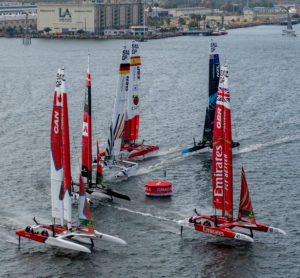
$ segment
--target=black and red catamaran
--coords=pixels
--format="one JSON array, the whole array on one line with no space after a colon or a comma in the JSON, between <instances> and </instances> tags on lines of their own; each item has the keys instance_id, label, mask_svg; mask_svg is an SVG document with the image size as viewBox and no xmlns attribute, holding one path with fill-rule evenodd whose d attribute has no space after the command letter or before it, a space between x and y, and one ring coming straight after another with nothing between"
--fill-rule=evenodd
<instances>
[{"instance_id":1,"label":"black and red catamaran","mask_svg":"<svg viewBox=\"0 0 300 278\"><path fill-rule=\"evenodd\" d=\"M121 198L121 199L130 200L128 196L113 190L104 186L103 181L102 171L102 167L100 158L98 142L97 143L97 170L96 175L95 182L92 181L92 103L91 86L90 63L90 55L88 55L88 63L86 79L86 85L84 107L83 119L82 142L82 169L81 173L85 184L87 193L103 197L107 196Z\"/></svg>"},{"instance_id":2,"label":"black and red catamaran","mask_svg":"<svg viewBox=\"0 0 300 278\"><path fill-rule=\"evenodd\" d=\"M194 142L194 146L187 148L182 151L182 154L195 151L200 150L204 148L212 148L213 133L214 127L215 112L217 96L220 76L220 66L219 55L217 49L217 43L212 40L210 42L209 65L209 80L208 84L209 98L209 104L206 110L205 122L203 132L202 141L198 142L199 143ZM232 147L238 147L240 144L237 142L232 142Z\"/></svg>"},{"instance_id":3,"label":"black and red catamaran","mask_svg":"<svg viewBox=\"0 0 300 278\"><path fill-rule=\"evenodd\" d=\"M212 169L213 197L213 202L214 214L202 216L198 215L189 219L189 224L192 224L196 230L202 232L218 236L231 238L253 242L253 231L257 231L286 234L280 229L266 225L257 223L255 219L245 175L243 167L242 169L241 184L241 191L238 218L233 218L233 189L232 166L232 145L231 126L230 103L230 94L227 83L228 73L227 66L222 66L220 81L216 103L215 117L213 137L213 165ZM248 230L250 234L234 231L235 228L244 230ZM187 221L178 221L183 225Z\"/></svg>"}]
</instances>

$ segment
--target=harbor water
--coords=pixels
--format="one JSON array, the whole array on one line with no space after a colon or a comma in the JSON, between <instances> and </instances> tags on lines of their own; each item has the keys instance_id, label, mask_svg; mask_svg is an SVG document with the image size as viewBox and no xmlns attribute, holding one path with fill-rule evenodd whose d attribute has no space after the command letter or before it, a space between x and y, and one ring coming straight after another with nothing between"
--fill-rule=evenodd
<instances>
[{"instance_id":1,"label":"harbor water","mask_svg":"<svg viewBox=\"0 0 300 278\"><path fill-rule=\"evenodd\" d=\"M232 140L240 142L240 147L233 154L234 214L237 215L240 190L240 166L244 166L256 219L258 223L269 224L287 231L287 236L254 232L254 243L240 242L197 232L185 227L181 238L178 221L192 216L195 208L202 214L212 213L212 152L204 151L182 155L181 150L200 140L202 136L206 108L208 101L208 61L209 37L195 36L177 37L140 43L140 52L142 60L140 102L140 137L147 144L159 144L160 150L144 160L140 160L137 173L128 179L118 180L110 176L104 178L106 184L132 198L130 202L118 199L110 200L93 199L91 210L94 226L98 231L117 236L128 242L127 246L115 245L97 240L91 254L80 253L51 247L22 238L20 248L14 231L33 224L32 217L36 217L41 223L49 223L51 219L50 180L50 126L57 67L64 66L68 96L71 151L73 180L77 180L80 170L83 107L87 54L91 53L91 68L93 115L93 143L99 140L100 150L104 151L112 116L118 77L118 67L124 43L130 46L130 41L116 40L93 41L32 39L31 45L24 46L21 39L0 38L0 92L0 143L1 147L0 166L0 277L247 277L300 277L300 185L299 181L300 157L300 25L295 25L296 38L281 36L282 26L267 26L230 30L228 35L215 38L218 45L221 63L227 63L229 70L229 87L231 92ZM155 180L163 180L166 169L166 180L173 183L173 195L169 198L149 198L144 195L144 183ZM76 220L77 205L73 204L73 215Z\"/></svg>"}]
</instances>

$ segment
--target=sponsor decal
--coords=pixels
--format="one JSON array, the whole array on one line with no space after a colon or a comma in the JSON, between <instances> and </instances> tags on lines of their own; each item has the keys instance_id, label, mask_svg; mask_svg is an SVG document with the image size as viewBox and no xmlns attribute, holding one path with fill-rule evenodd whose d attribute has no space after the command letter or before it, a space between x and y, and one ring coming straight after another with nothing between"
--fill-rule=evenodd
<instances>
[{"instance_id":1,"label":"sponsor decal","mask_svg":"<svg viewBox=\"0 0 300 278\"><path fill-rule=\"evenodd\" d=\"M224 233L222 231L216 230L209 228L208 228L204 226L203 227L203 232L204 232L218 236L224 236Z\"/></svg>"},{"instance_id":2,"label":"sponsor decal","mask_svg":"<svg viewBox=\"0 0 300 278\"><path fill-rule=\"evenodd\" d=\"M88 136L88 123L87 122L83 122L83 130L82 135L84 136Z\"/></svg>"},{"instance_id":3,"label":"sponsor decal","mask_svg":"<svg viewBox=\"0 0 300 278\"><path fill-rule=\"evenodd\" d=\"M134 105L138 105L139 101L139 97L136 93L134 96L133 94L133 103Z\"/></svg>"},{"instance_id":4,"label":"sponsor decal","mask_svg":"<svg viewBox=\"0 0 300 278\"><path fill-rule=\"evenodd\" d=\"M127 76L126 79L125 87L125 91L128 91L129 83L129 76Z\"/></svg>"},{"instance_id":5,"label":"sponsor decal","mask_svg":"<svg viewBox=\"0 0 300 278\"><path fill-rule=\"evenodd\" d=\"M222 111L220 107L218 107L217 110L217 128L220 129L221 127L222 116L221 113Z\"/></svg>"},{"instance_id":6,"label":"sponsor decal","mask_svg":"<svg viewBox=\"0 0 300 278\"><path fill-rule=\"evenodd\" d=\"M55 111L54 110L55 115L54 113L54 133L57 134L59 133L59 112Z\"/></svg>"},{"instance_id":7,"label":"sponsor decal","mask_svg":"<svg viewBox=\"0 0 300 278\"><path fill-rule=\"evenodd\" d=\"M210 46L212 54L214 51L215 51L217 47L217 43L215 42L211 42Z\"/></svg>"},{"instance_id":8,"label":"sponsor decal","mask_svg":"<svg viewBox=\"0 0 300 278\"><path fill-rule=\"evenodd\" d=\"M130 51L126 49L125 48L122 52L122 59L123 61L127 59L130 53Z\"/></svg>"},{"instance_id":9,"label":"sponsor decal","mask_svg":"<svg viewBox=\"0 0 300 278\"><path fill-rule=\"evenodd\" d=\"M133 55L136 54L139 48L139 45L137 43L133 42L132 45L132 53Z\"/></svg>"},{"instance_id":10,"label":"sponsor decal","mask_svg":"<svg viewBox=\"0 0 300 278\"><path fill-rule=\"evenodd\" d=\"M214 174L214 175L216 179L215 189L213 193L214 193L214 196L223 196L223 149L221 145L217 145L215 150L216 152L216 158L215 156L216 164L216 170Z\"/></svg>"}]
</instances>

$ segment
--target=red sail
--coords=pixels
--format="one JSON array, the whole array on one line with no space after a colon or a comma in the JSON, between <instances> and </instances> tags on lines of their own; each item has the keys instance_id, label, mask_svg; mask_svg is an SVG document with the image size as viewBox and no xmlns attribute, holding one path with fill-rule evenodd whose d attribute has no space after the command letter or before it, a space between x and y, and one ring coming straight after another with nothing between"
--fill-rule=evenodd
<instances>
[{"instance_id":1,"label":"red sail","mask_svg":"<svg viewBox=\"0 0 300 278\"><path fill-rule=\"evenodd\" d=\"M212 176L213 180L213 205L216 210L222 210L222 216L224 216L224 133L223 135L224 130L223 126L224 122L223 120L224 108L222 100L222 91L219 87L217 98L215 113L214 129L213 134L213 164L212 168L213 174Z\"/></svg>"},{"instance_id":2,"label":"red sail","mask_svg":"<svg viewBox=\"0 0 300 278\"><path fill-rule=\"evenodd\" d=\"M98 141L97 142L97 167L96 180L96 184L99 184L103 185L103 176L101 162L101 158L99 150Z\"/></svg>"},{"instance_id":3,"label":"red sail","mask_svg":"<svg viewBox=\"0 0 300 278\"><path fill-rule=\"evenodd\" d=\"M68 228L71 229L72 225L71 197L71 175L70 152L69 130L68 117L68 113L67 94L65 88L64 70L63 69L61 75L62 107L62 142L63 164L64 169L63 178L63 186L62 190L60 194L60 199L64 199L65 206L64 207L65 215L65 219L67 219Z\"/></svg>"},{"instance_id":4,"label":"red sail","mask_svg":"<svg viewBox=\"0 0 300 278\"><path fill-rule=\"evenodd\" d=\"M60 91L61 90L57 91L58 85L54 93L53 109L52 113L51 130L51 150L53 158L54 164L56 170L60 169L62 167L61 148L61 103L62 99Z\"/></svg>"},{"instance_id":5,"label":"red sail","mask_svg":"<svg viewBox=\"0 0 300 278\"><path fill-rule=\"evenodd\" d=\"M217 96L215 115L213 138L213 200L214 208L222 210L222 216L225 216L232 220L233 217L233 193L232 170L232 149L231 126L230 103L230 94L227 83L228 73L227 66L223 66L221 72L220 85Z\"/></svg>"},{"instance_id":6,"label":"red sail","mask_svg":"<svg viewBox=\"0 0 300 278\"><path fill-rule=\"evenodd\" d=\"M230 92L228 88L227 81L228 73L227 66L222 67L224 79L223 88L222 88L224 112L224 125L223 123L224 131L224 185L225 207L225 214L229 219L233 219L233 181L232 158L232 144L231 123L230 100Z\"/></svg>"},{"instance_id":7,"label":"red sail","mask_svg":"<svg viewBox=\"0 0 300 278\"><path fill-rule=\"evenodd\" d=\"M84 110L83 120L82 141L82 176L87 178L88 185L92 183L92 130L91 107L91 83L89 69L89 64L88 64L85 95Z\"/></svg>"},{"instance_id":8,"label":"red sail","mask_svg":"<svg viewBox=\"0 0 300 278\"><path fill-rule=\"evenodd\" d=\"M252 206L249 192L245 175L244 169L242 166L241 179L241 191L240 195L239 212L238 217L241 221L242 220L252 223L250 224L254 224L256 223Z\"/></svg>"}]
</instances>

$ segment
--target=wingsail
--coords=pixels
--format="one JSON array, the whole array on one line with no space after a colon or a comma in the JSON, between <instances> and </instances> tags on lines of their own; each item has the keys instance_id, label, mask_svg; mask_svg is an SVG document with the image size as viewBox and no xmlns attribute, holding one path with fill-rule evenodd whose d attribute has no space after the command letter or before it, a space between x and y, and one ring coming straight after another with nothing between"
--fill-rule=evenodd
<instances>
[{"instance_id":1,"label":"wingsail","mask_svg":"<svg viewBox=\"0 0 300 278\"><path fill-rule=\"evenodd\" d=\"M240 198L239 209L238 218L244 221L251 222L249 223L254 224L256 223L253 210L249 192L245 174L244 169L242 166L241 175L241 187Z\"/></svg>"},{"instance_id":2,"label":"wingsail","mask_svg":"<svg viewBox=\"0 0 300 278\"><path fill-rule=\"evenodd\" d=\"M51 184L52 216L54 219L57 218L61 220L62 226L64 217L62 211L63 213L63 202L59 199L59 195L60 191L63 181L63 172L62 155L61 146L62 142L61 131L61 121L62 119L61 114L62 110L61 107L62 103L61 86L61 81L60 70L57 71L56 85L54 93L53 108L52 112L51 129L50 141L51 145L50 162L51 160Z\"/></svg>"},{"instance_id":3,"label":"wingsail","mask_svg":"<svg viewBox=\"0 0 300 278\"><path fill-rule=\"evenodd\" d=\"M86 88L85 93L84 110L83 119L82 142L82 176L86 178L89 185L91 185L92 181L92 109L91 104L92 106L91 99L91 79L89 67L90 55L88 55L88 65L86 79Z\"/></svg>"},{"instance_id":4,"label":"wingsail","mask_svg":"<svg viewBox=\"0 0 300 278\"><path fill-rule=\"evenodd\" d=\"M112 121L109 132L108 139L105 156L105 163L113 163L116 159L120 152L120 148L122 139L123 132L125 119L125 111L127 103L129 86L129 75L130 71L129 54L129 50L124 45L119 71L119 78L114 107L114 112Z\"/></svg>"}]
</instances>

